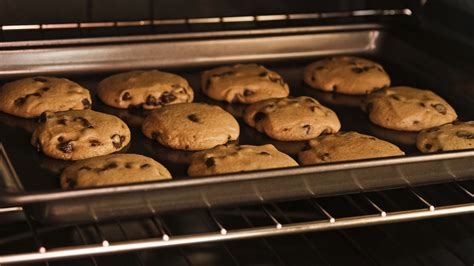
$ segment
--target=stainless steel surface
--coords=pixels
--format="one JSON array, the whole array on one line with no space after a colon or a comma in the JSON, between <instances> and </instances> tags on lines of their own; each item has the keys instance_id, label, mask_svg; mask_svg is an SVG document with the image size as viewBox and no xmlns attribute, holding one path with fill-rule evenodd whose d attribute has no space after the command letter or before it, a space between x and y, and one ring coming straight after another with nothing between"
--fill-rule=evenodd
<instances>
[{"instance_id":1,"label":"stainless steel surface","mask_svg":"<svg viewBox=\"0 0 474 266\"><path fill-rule=\"evenodd\" d=\"M240 62L260 62L280 73L290 85L292 95L311 95L337 112L342 121L343 130L353 130L377 136L395 143L404 149L408 156L398 158L380 159L217 176L194 179L185 177L185 171L190 153L169 150L145 138L140 132L140 122L145 114L106 107L98 100L94 100L93 109L121 116L133 130L132 144L127 150L150 156L165 164L176 178L172 181L70 191L58 191L57 175L69 163L51 159L33 152L28 140L36 122L0 114L3 129L0 138L5 144L25 188L25 192L0 195L0 206L20 206L34 203L28 209L36 218L45 222L57 222L99 220L147 213L151 209L162 212L193 208L202 208L312 196L320 196L456 180L472 178L474 170L466 165L473 165L474 150L427 155L420 155L414 146L414 134L385 130L372 125L359 108L361 97L351 97L317 92L302 85L301 78L303 67L310 61L323 56L352 53L363 55L381 62L391 75L394 85L408 85L431 88L449 101L459 113L461 119L469 119L473 117L472 100L467 92L470 76L469 69L460 69L458 64L440 59L417 48L414 40L395 34L396 30L376 25L372 28L352 26L346 28L341 26L322 29L313 27L281 30L260 30L257 34L243 38L239 34L210 40L208 34L187 40L181 35L158 41L98 45L92 43L86 46L46 47L39 49L16 49L0 51L0 58L4 66L0 72L0 77L7 78L44 73L59 75L64 74L88 88L94 93L97 82L110 72L140 68L164 68L184 75L198 93L200 71L213 65ZM305 145L301 142L293 143L272 141L243 124L240 143L256 144L271 143L281 150L293 156ZM239 119L243 105L217 103L197 93L196 100L221 105ZM29 168L21 167L25 162L33 162ZM427 35L424 41L430 41Z\"/></svg>"},{"instance_id":2,"label":"stainless steel surface","mask_svg":"<svg viewBox=\"0 0 474 266\"><path fill-rule=\"evenodd\" d=\"M281 203L257 206L252 207L245 211L241 210L237 212L233 209L219 209L207 211L206 223L196 219L191 223L183 221L183 225L189 226L185 233L169 235L163 228L169 226L164 224L163 219L153 216L149 217L160 234L148 238L132 239L127 237L117 242L106 237L104 231L108 224L92 224L98 236L98 242L89 244L85 243L81 244L67 243L50 248L41 240L56 230L62 230L69 227L77 230L77 225L41 229L36 227L33 221L26 219L36 245L36 249L29 252L13 254L0 254L0 264L11 263L19 263L100 255L151 249L166 248L253 238L272 237L290 234L300 234L312 232L344 229L418 220L473 213L474 207L472 192L459 183L449 183L434 186L422 192L415 192L413 188L401 189L397 199L395 192L390 191L355 195L347 199L350 204L343 204L343 216L334 218L330 210L323 208L321 203L334 209L334 205L324 199L311 199L300 201L295 206L308 203L315 208L302 211L290 211L285 214L282 209L286 203ZM410 204L410 209L394 211L390 201L382 201L386 193L390 199ZM237 220L240 215L248 224L242 228L232 228L225 226L230 219ZM447 199L440 195L440 192L450 197L450 204L438 206L430 200ZM356 215L348 215L344 214L352 204L363 212ZM254 224L256 217L267 220L264 224L258 225ZM125 226L118 222L118 226L125 236ZM183 213L178 219L188 220L187 214ZM312 213L319 213L319 219L312 219ZM291 219L307 219L303 222L291 222ZM0 237L0 247L9 243L4 241ZM434 198L428 194L434 191L438 192ZM474 188L474 183L468 181L467 185ZM133 234L133 230L128 230L128 234ZM377 198L378 193L383 196ZM250 216L254 222L249 221Z\"/></svg>"}]
</instances>

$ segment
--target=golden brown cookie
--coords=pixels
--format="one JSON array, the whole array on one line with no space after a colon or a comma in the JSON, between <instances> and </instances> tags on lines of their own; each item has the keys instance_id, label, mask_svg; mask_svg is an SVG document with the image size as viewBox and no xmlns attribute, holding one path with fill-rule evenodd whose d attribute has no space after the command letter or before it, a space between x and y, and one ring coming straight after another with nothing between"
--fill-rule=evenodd
<instances>
[{"instance_id":1,"label":"golden brown cookie","mask_svg":"<svg viewBox=\"0 0 474 266\"><path fill-rule=\"evenodd\" d=\"M323 59L315 62L307 66L304 72L304 81L311 87L320 90L346 94L359 95L366 94L379 89L390 86L390 78L381 65L369 60L352 56L339 56Z\"/></svg>"},{"instance_id":2,"label":"golden brown cookie","mask_svg":"<svg viewBox=\"0 0 474 266\"><path fill-rule=\"evenodd\" d=\"M421 152L426 153L441 151L446 151L468 149L474 149L474 121L464 122L456 121L448 124L423 130L418 134L416 143L417 147Z\"/></svg>"},{"instance_id":3,"label":"golden brown cookie","mask_svg":"<svg viewBox=\"0 0 474 266\"><path fill-rule=\"evenodd\" d=\"M274 139L284 141L291 141L308 140L316 137L323 133L326 134L338 132L341 126L337 115L330 109L322 105L316 100L310 97L304 96L293 98L281 98L264 100L250 105L245 111L244 116L245 122L252 127Z\"/></svg>"},{"instance_id":4,"label":"golden brown cookie","mask_svg":"<svg viewBox=\"0 0 474 266\"><path fill-rule=\"evenodd\" d=\"M201 103L185 103L165 106L153 112L145 118L142 127L142 131L148 138L156 140L163 145L170 148L184 150L203 150L212 148L218 145L227 143L229 141L236 140L239 136L240 129L238 123L232 115L228 113L218 106Z\"/></svg>"},{"instance_id":5,"label":"golden brown cookie","mask_svg":"<svg viewBox=\"0 0 474 266\"><path fill-rule=\"evenodd\" d=\"M67 79L61 78L39 76L17 80L9 83L4 84L0 91L0 111L16 116L25 118L38 117L45 111L55 112L71 110L78 110L89 109L92 103L89 91L78 84Z\"/></svg>"},{"instance_id":6,"label":"golden brown cookie","mask_svg":"<svg viewBox=\"0 0 474 266\"><path fill-rule=\"evenodd\" d=\"M211 70L205 71L202 76L201 81L201 87L204 94L215 100L231 102L252 103L265 99L285 97L289 95L289 86L284 82L282 77L277 73L257 64L238 64L236 65L219 67Z\"/></svg>"},{"instance_id":7,"label":"golden brown cookie","mask_svg":"<svg viewBox=\"0 0 474 266\"><path fill-rule=\"evenodd\" d=\"M260 146L242 145L220 145L210 150L199 152L193 155L188 171L189 176L197 176L250 171L265 169L299 166L291 157L278 151L273 145L268 144Z\"/></svg>"},{"instance_id":8,"label":"golden brown cookie","mask_svg":"<svg viewBox=\"0 0 474 266\"><path fill-rule=\"evenodd\" d=\"M385 128L404 131L419 131L423 129L439 126L454 121L457 117L455 110L443 99L430 90L424 90L408 87L392 87L377 91L368 95L362 108L368 113L370 121L375 124Z\"/></svg>"},{"instance_id":9,"label":"golden brown cookie","mask_svg":"<svg viewBox=\"0 0 474 266\"><path fill-rule=\"evenodd\" d=\"M64 189L93 187L132 183L171 179L171 175L165 167L151 158L136 154L112 154L79 161L67 167L62 173L60 178L61 186Z\"/></svg>"},{"instance_id":10,"label":"golden brown cookie","mask_svg":"<svg viewBox=\"0 0 474 266\"><path fill-rule=\"evenodd\" d=\"M144 109L156 109L162 106L171 104L191 102L193 101L194 94L193 90L185 79L175 74L154 70L146 71L134 71L113 75L101 81L98 86L97 92L98 96L103 102L112 107L124 109L132 107L141 107Z\"/></svg>"},{"instance_id":11,"label":"golden brown cookie","mask_svg":"<svg viewBox=\"0 0 474 266\"><path fill-rule=\"evenodd\" d=\"M47 112L42 114L39 119L40 123L34 132L31 140L31 144L48 156L53 158L65 160L79 160L109 154L121 150L130 142L131 134L129 129L125 123L115 116L89 110L81 110L52 113Z\"/></svg>"},{"instance_id":12,"label":"golden brown cookie","mask_svg":"<svg viewBox=\"0 0 474 266\"><path fill-rule=\"evenodd\" d=\"M309 146L298 154L300 164L307 165L343 161L357 160L364 159L405 155L403 151L402 151L396 146L390 143L368 135L360 134L356 132L341 132L334 134L320 136L308 142Z\"/></svg>"}]
</instances>

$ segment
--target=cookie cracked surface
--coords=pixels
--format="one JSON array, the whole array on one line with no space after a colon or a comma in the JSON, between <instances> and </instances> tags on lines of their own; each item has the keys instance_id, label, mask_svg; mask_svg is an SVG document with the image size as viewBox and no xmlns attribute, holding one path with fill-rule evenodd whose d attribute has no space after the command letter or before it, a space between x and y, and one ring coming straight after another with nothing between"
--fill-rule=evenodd
<instances>
[{"instance_id":1,"label":"cookie cracked surface","mask_svg":"<svg viewBox=\"0 0 474 266\"><path fill-rule=\"evenodd\" d=\"M289 156L279 151L271 144L259 146L245 145L220 145L210 150L199 152L193 155L188 170L188 174L192 176L213 175L218 174L240 172L276 168L280 168L298 166L298 163Z\"/></svg>"},{"instance_id":2,"label":"cookie cracked surface","mask_svg":"<svg viewBox=\"0 0 474 266\"><path fill-rule=\"evenodd\" d=\"M254 64L236 64L236 65L220 67L206 71L202 74L201 81L201 87L204 94L211 98L219 101L247 103L252 103L266 99L275 98L281 98L289 95L289 89L288 85L279 74L260 65Z\"/></svg>"},{"instance_id":3,"label":"cookie cracked surface","mask_svg":"<svg viewBox=\"0 0 474 266\"><path fill-rule=\"evenodd\" d=\"M293 98L287 98L269 99L252 104L246 108L244 115L245 122L252 127L274 139L284 141L291 141L308 140L316 137L322 134L328 134L338 132L341 126L338 118L334 111L322 105L316 100L310 97L304 96Z\"/></svg>"},{"instance_id":4,"label":"cookie cracked surface","mask_svg":"<svg viewBox=\"0 0 474 266\"><path fill-rule=\"evenodd\" d=\"M55 112L71 110L81 110L91 108L92 103L89 90L82 87L78 84L67 79L61 78L39 76L37 77L25 78L4 84L0 90L0 111L19 117L28 118L37 117L46 111Z\"/></svg>"},{"instance_id":5,"label":"cookie cracked surface","mask_svg":"<svg viewBox=\"0 0 474 266\"><path fill-rule=\"evenodd\" d=\"M446 151L468 149L474 149L474 121L463 122L455 121L455 122L423 130L417 135L417 140L416 145L419 150L424 153L428 153L442 151Z\"/></svg>"},{"instance_id":6,"label":"cookie cracked surface","mask_svg":"<svg viewBox=\"0 0 474 266\"><path fill-rule=\"evenodd\" d=\"M335 56L317 61L307 66L304 72L304 81L312 88L324 91L337 93L357 95L363 95L382 88L390 86L390 78L381 65L369 60L363 58L351 56Z\"/></svg>"},{"instance_id":7,"label":"cookie cracked surface","mask_svg":"<svg viewBox=\"0 0 474 266\"><path fill-rule=\"evenodd\" d=\"M117 108L125 109L133 107L140 107L144 109L156 109L166 105L180 103L192 102L194 95L193 90L185 79L175 74L154 70L146 71L134 71L116 74L109 77L101 81L98 86L97 91L98 97L105 103L110 106Z\"/></svg>"},{"instance_id":8,"label":"cookie cracked surface","mask_svg":"<svg viewBox=\"0 0 474 266\"><path fill-rule=\"evenodd\" d=\"M33 133L31 140L31 144L39 151L50 157L65 160L79 160L109 154L120 150L130 143L131 134L127 125L121 120L115 116L89 110L79 110L53 113L47 112L42 114L39 119L39 125Z\"/></svg>"},{"instance_id":9,"label":"cookie cracked surface","mask_svg":"<svg viewBox=\"0 0 474 266\"><path fill-rule=\"evenodd\" d=\"M171 175L165 167L151 158L136 154L112 154L79 161L65 168L61 175L60 179L61 187L65 189L93 187L150 181L155 180L162 180L171 179Z\"/></svg>"}]
</instances>

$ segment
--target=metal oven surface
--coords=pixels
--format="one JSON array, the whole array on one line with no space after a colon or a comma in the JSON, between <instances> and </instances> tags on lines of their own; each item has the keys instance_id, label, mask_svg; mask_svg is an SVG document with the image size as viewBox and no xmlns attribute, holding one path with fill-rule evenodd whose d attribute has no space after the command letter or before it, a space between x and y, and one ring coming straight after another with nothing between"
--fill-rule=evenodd
<instances>
[{"instance_id":1,"label":"metal oven surface","mask_svg":"<svg viewBox=\"0 0 474 266\"><path fill-rule=\"evenodd\" d=\"M132 131L132 142L126 151L147 155L163 163L176 178L171 181L69 191L59 191L58 177L61 170L70 163L48 158L35 152L29 140L36 121L15 118L2 113L0 117L1 130L0 137L24 188L18 187L0 195L0 206L24 205L37 219L47 222L65 222L102 219L202 207L212 207L232 204L258 202L309 196L319 196L462 179L472 177L474 170L466 166L473 165L474 154L472 150L429 155L419 155L414 145L415 134L387 130L371 125L359 106L362 98L315 92L302 83L302 72L305 65L318 58L338 54L355 54L371 58L382 64L391 76L393 85L407 85L434 90L452 104L462 120L472 119L474 98L468 87L474 80L469 74L473 66L458 65L455 58L450 58L451 62L418 48L418 43L409 38L405 39L394 30L378 25L351 25L353 26L291 28L282 30L250 31L214 34L171 35L158 38L131 38L128 42L114 43L113 37L100 43L82 43L74 45L55 42L36 48L11 48L0 51L0 57L3 65L0 71L1 82L20 76L34 75L39 73L66 76L94 92L98 81L111 73L140 68L158 68L174 72L186 77L197 94L196 101L218 104L238 118L241 123L240 144L257 144L272 143L280 150L293 156L304 146L303 142L279 142L269 139L242 123L240 116L245 106L215 102L199 94L199 77L202 70L217 65L239 62L254 62L261 63L280 73L289 84L292 96L307 95L315 97L338 114L345 131L352 130L376 136L398 144L408 155L404 157L372 160L224 175L212 177L191 178L184 176L191 152L169 150L146 138L141 134L140 125L145 113L137 111L120 110L107 107L94 97L93 109L117 115L127 122Z\"/></svg>"}]
</instances>

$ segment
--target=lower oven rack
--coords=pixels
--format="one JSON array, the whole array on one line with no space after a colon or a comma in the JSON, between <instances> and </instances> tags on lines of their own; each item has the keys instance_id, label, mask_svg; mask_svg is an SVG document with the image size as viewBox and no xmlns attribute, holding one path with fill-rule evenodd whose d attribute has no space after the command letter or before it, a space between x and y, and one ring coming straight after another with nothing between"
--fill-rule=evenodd
<instances>
[{"instance_id":1,"label":"lower oven rack","mask_svg":"<svg viewBox=\"0 0 474 266\"><path fill-rule=\"evenodd\" d=\"M215 209L203 210L207 229L203 229L199 222L187 220L187 225L194 223L194 225L180 233L173 232L170 228L171 223L151 209L149 217L137 219L137 221L150 220L156 234L140 238L126 236L134 231L124 228L126 221L118 221L106 223L77 224L47 227L37 224L25 214L25 222L28 226L29 232L0 239L0 247L22 239L33 240L36 246L28 252L12 254L0 254L0 264L20 263L84 257L91 257L108 254L208 243L294 234L369 226L411 221L465 214L474 213L474 181L470 180L419 187L407 187L403 189L363 193L327 198L314 198L296 201L295 206L308 205L309 209L295 211L286 207L287 202L269 203L248 207L240 207L228 209ZM49 234L67 229L74 231L80 241L59 246L49 246L46 240ZM112 225L118 228L124 236L120 239L111 239L111 234L104 229ZM87 226L95 233L94 241L86 241L84 236ZM229 219L238 219L244 220L244 226L237 228L233 225L228 226ZM343 197L344 201L342 210L331 210L335 204L331 200L340 201ZM347 215L349 206L360 211L357 215ZM13 211L22 211L20 207L1 210L4 212ZM453 193L448 196L450 203L445 205L447 197L438 195ZM394 194L399 198L392 198ZM180 217L177 213L175 217Z\"/></svg>"}]
</instances>

